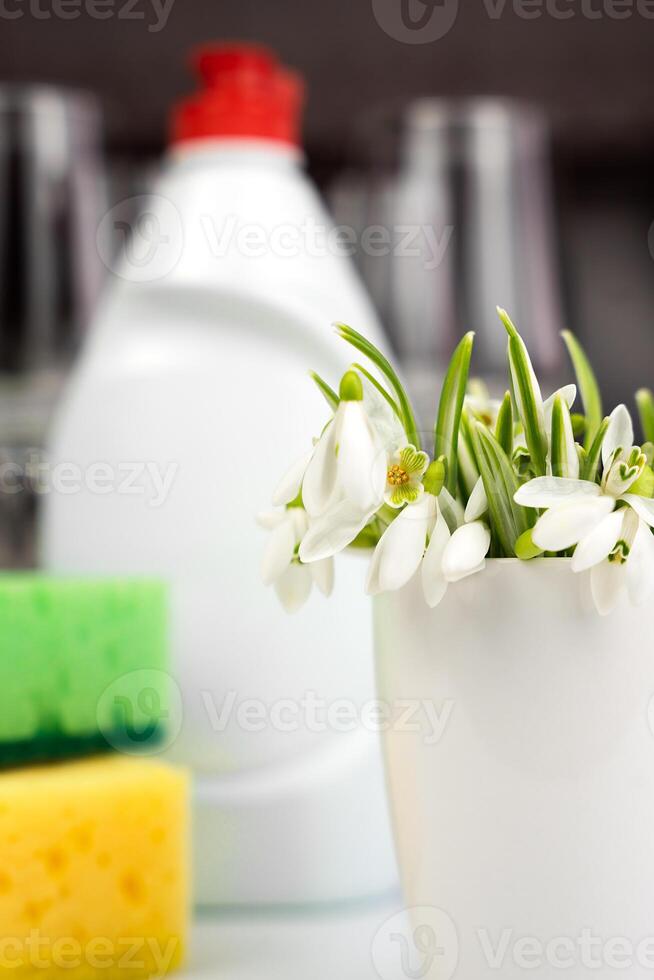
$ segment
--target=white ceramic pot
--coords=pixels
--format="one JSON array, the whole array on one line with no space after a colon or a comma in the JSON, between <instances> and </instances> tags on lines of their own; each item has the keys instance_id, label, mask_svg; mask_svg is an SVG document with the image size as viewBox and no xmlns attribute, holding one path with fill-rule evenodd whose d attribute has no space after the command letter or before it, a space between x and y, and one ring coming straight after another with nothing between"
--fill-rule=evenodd
<instances>
[{"instance_id":1,"label":"white ceramic pot","mask_svg":"<svg viewBox=\"0 0 654 980\"><path fill-rule=\"evenodd\" d=\"M507 559L489 561L485 572L451 586L441 605L432 611L423 602L419 581L374 600L380 698L392 705L393 722L386 733L386 757L399 858L407 905L415 909L413 946L403 940L404 975L441 980L526 977L654 977L654 738L652 733L654 682L653 607L634 609L626 603L605 619L592 609L586 577L574 575L565 559L543 559L527 563Z\"/></svg>"}]
</instances>

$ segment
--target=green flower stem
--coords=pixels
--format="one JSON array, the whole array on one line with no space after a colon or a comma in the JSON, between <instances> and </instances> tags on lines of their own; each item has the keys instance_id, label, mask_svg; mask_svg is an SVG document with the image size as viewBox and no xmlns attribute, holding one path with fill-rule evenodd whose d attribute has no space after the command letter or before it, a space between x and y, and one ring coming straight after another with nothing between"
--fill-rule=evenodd
<instances>
[{"instance_id":1,"label":"green flower stem","mask_svg":"<svg viewBox=\"0 0 654 980\"><path fill-rule=\"evenodd\" d=\"M391 507L387 504L383 504L379 511L377 512L376 517L384 526L384 528L388 526L396 519L400 512L400 509Z\"/></svg>"},{"instance_id":2,"label":"green flower stem","mask_svg":"<svg viewBox=\"0 0 654 980\"><path fill-rule=\"evenodd\" d=\"M601 456L601 451L602 445L609 423L609 417L603 419L598 428L592 443L589 449L582 469L580 473L581 478L595 483L597 478Z\"/></svg>"}]
</instances>

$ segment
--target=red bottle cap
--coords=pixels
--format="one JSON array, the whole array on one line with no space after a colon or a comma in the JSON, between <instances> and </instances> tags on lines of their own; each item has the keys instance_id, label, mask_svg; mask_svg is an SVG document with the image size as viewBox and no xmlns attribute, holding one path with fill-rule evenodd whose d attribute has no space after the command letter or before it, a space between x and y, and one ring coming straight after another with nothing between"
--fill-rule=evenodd
<instances>
[{"instance_id":1,"label":"red bottle cap","mask_svg":"<svg viewBox=\"0 0 654 980\"><path fill-rule=\"evenodd\" d=\"M304 85L300 76L280 65L273 52L262 46L242 43L204 45L193 52L191 60L204 86L202 90L173 106L171 133L172 142L213 138L260 138L298 145L301 112L304 96Z\"/></svg>"}]
</instances>

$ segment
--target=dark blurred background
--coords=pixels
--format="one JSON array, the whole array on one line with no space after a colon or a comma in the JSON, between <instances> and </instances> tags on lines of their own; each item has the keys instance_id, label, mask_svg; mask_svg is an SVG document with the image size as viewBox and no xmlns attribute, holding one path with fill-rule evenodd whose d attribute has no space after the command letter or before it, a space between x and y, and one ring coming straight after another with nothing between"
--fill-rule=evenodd
<instances>
[{"instance_id":1,"label":"dark blurred background","mask_svg":"<svg viewBox=\"0 0 654 980\"><path fill-rule=\"evenodd\" d=\"M628 397L635 386L653 381L654 365L649 357L654 294L654 281L648 234L654 215L654 102L653 98L654 5L623 0L560 0L556 3L460 3L455 22L446 35L429 43L403 43L381 28L370 0L332 0L328 4L298 0L224 0L214 4L197 0L172 0L169 6L101 0L91 7L73 0L4 0L0 38L1 81L20 83L46 82L96 92L101 101L106 125L105 141L114 185L133 180L138 167L155 159L165 146L169 104L194 86L186 61L189 47L212 38L241 38L266 42L306 76L309 93L305 129L309 168L323 191L330 192L344 172L370 175L384 150L360 134L380 110L399 108L416 97L507 96L530 101L545 111L551 123L558 266L560 270L565 325L573 327L587 344L611 400Z\"/></svg>"}]
</instances>

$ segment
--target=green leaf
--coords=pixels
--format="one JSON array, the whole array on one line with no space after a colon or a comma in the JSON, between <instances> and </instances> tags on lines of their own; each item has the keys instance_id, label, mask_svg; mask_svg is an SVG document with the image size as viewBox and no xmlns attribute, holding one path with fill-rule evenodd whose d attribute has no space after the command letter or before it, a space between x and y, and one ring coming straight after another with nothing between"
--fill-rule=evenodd
<instances>
[{"instance_id":1,"label":"green leaf","mask_svg":"<svg viewBox=\"0 0 654 980\"><path fill-rule=\"evenodd\" d=\"M535 475L546 475L547 440L541 391L526 347L506 311L498 308L498 313L509 335L508 346L508 356L513 392L517 410L522 422L533 471Z\"/></svg>"},{"instance_id":2,"label":"green leaf","mask_svg":"<svg viewBox=\"0 0 654 980\"><path fill-rule=\"evenodd\" d=\"M645 441L650 443L654 442L654 396L650 390L646 389L640 389L635 396L639 413L641 425Z\"/></svg>"},{"instance_id":3,"label":"green leaf","mask_svg":"<svg viewBox=\"0 0 654 980\"><path fill-rule=\"evenodd\" d=\"M474 332L468 332L457 346L453 354L443 383L435 428L435 437L434 458L444 455L447 461L447 489L454 496L457 488L457 452L460 422L467 383L474 338Z\"/></svg>"},{"instance_id":4,"label":"green leaf","mask_svg":"<svg viewBox=\"0 0 654 980\"><path fill-rule=\"evenodd\" d=\"M584 447L588 452L603 418L602 403L599 387L594 373L586 354L575 336L569 331L561 332L575 371L578 386L586 418L586 425Z\"/></svg>"},{"instance_id":5,"label":"green leaf","mask_svg":"<svg viewBox=\"0 0 654 980\"><path fill-rule=\"evenodd\" d=\"M609 417L602 420L591 445L587 452L587 455L580 473L580 477L591 482L596 482L601 456L601 451L602 445L609 423Z\"/></svg>"},{"instance_id":6,"label":"green leaf","mask_svg":"<svg viewBox=\"0 0 654 980\"><path fill-rule=\"evenodd\" d=\"M516 541L531 525L527 510L516 503L513 497L520 486L509 459L498 441L486 427L477 422L472 422L471 427L476 453L477 460L488 502L491 529L496 543L507 557L515 555Z\"/></svg>"},{"instance_id":7,"label":"green leaf","mask_svg":"<svg viewBox=\"0 0 654 980\"><path fill-rule=\"evenodd\" d=\"M342 323L338 323L335 328L338 335L356 349L362 353L377 367L390 383L395 393L400 411L408 442L418 449L422 447L413 410L409 399L404 388L392 366L385 356L367 339L352 328Z\"/></svg>"},{"instance_id":8,"label":"green leaf","mask_svg":"<svg viewBox=\"0 0 654 980\"><path fill-rule=\"evenodd\" d=\"M557 395L554 400L552 408L550 454L552 475L557 477L576 478L579 471L577 454L569 408L567 404L561 396Z\"/></svg>"},{"instance_id":9,"label":"green leaf","mask_svg":"<svg viewBox=\"0 0 654 980\"><path fill-rule=\"evenodd\" d=\"M339 404L339 398L335 391L315 372L310 372L310 376L324 397L331 409L335 412Z\"/></svg>"},{"instance_id":10,"label":"green leaf","mask_svg":"<svg viewBox=\"0 0 654 980\"><path fill-rule=\"evenodd\" d=\"M461 414L459 430L458 449L458 479L464 498L468 499L480 475L477 465L470 427L470 421L465 406Z\"/></svg>"},{"instance_id":11,"label":"green leaf","mask_svg":"<svg viewBox=\"0 0 654 980\"><path fill-rule=\"evenodd\" d=\"M501 404L496 421L495 434L497 440L509 458L511 458L513 451L513 410L511 394L507 391Z\"/></svg>"}]
</instances>

